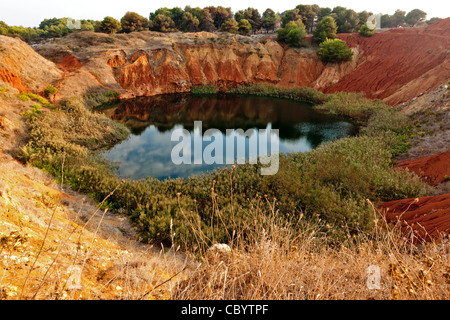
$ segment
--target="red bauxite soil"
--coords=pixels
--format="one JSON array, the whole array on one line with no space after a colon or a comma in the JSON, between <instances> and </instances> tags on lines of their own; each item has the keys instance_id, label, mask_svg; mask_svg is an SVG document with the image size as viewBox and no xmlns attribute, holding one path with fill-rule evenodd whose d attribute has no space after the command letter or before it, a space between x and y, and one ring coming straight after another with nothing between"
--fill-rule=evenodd
<instances>
[{"instance_id":1,"label":"red bauxite soil","mask_svg":"<svg viewBox=\"0 0 450 320\"><path fill-rule=\"evenodd\" d=\"M385 99L388 104L395 105L405 100L405 94L408 100L437 86L450 77L450 63L448 57L450 42L450 19L445 19L424 29L415 28L411 29L399 28L376 34L371 37L362 37L357 35L343 34L337 35L351 47L358 46L364 53L365 60L352 72L336 83L322 90L328 93L343 91L349 92L354 91L364 92L368 97L373 98ZM394 94L401 88L403 95ZM407 89L402 87L407 85Z\"/></svg>"},{"instance_id":2,"label":"red bauxite soil","mask_svg":"<svg viewBox=\"0 0 450 320\"><path fill-rule=\"evenodd\" d=\"M402 231L407 232L413 230L416 237L414 238L415 242L426 241L433 239L437 239L450 233L450 194L443 194L445 195L424 197L413 199L405 199L392 201L380 204L378 208L382 214L384 214L388 222L400 222ZM399 162L396 168L400 168L407 169L422 177L431 185L436 186L445 181L450 174L450 151L448 151L427 157Z\"/></svg>"},{"instance_id":3,"label":"red bauxite soil","mask_svg":"<svg viewBox=\"0 0 450 320\"><path fill-rule=\"evenodd\" d=\"M82 65L79 60L75 57L71 55L67 55L63 57L60 62L57 63L57 65L65 71L74 71L80 69L80 68Z\"/></svg>"}]
</instances>

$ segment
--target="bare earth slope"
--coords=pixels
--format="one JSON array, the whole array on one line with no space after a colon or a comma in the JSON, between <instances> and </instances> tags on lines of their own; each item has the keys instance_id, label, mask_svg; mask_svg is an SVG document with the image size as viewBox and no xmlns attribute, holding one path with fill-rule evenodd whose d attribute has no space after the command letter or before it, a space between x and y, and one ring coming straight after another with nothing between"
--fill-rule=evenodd
<instances>
[{"instance_id":1,"label":"bare earth slope","mask_svg":"<svg viewBox=\"0 0 450 320\"><path fill-rule=\"evenodd\" d=\"M61 77L62 73L54 63L44 58L38 54L28 45L22 41L11 37L0 36L0 81L7 83L11 86L21 91L26 91L41 92L49 84L55 81Z\"/></svg>"},{"instance_id":2,"label":"bare earth slope","mask_svg":"<svg viewBox=\"0 0 450 320\"><path fill-rule=\"evenodd\" d=\"M362 52L365 60L355 70L338 82L325 88L325 92L352 91L362 91L369 97L382 99L390 105L395 105L404 102L433 89L449 79L450 69L449 51L450 39L450 19L445 19L424 29L405 29L399 28L390 30L384 33L378 33L369 38L357 37L353 35L344 35L340 37L351 46L358 46Z\"/></svg>"},{"instance_id":3,"label":"bare earth slope","mask_svg":"<svg viewBox=\"0 0 450 320\"><path fill-rule=\"evenodd\" d=\"M270 39L261 41L254 38L225 34L200 33L196 34L165 34L147 31L125 35L108 35L89 32L77 32L55 42L36 47L37 52L56 63L65 72L64 79L57 82L62 97L98 90L118 90L125 97L189 91L191 86L213 84L218 86L239 85L258 82L270 83L282 86L311 86L326 92L349 91L360 91L373 98L381 98L391 105L396 105L434 89L448 79L449 69L448 51L450 40L450 19L445 19L424 29L395 29L366 38L355 34L343 34L339 36L352 47L354 54L353 61L339 64L333 63L324 64L320 61L312 48L295 49L285 47Z\"/></svg>"}]
</instances>

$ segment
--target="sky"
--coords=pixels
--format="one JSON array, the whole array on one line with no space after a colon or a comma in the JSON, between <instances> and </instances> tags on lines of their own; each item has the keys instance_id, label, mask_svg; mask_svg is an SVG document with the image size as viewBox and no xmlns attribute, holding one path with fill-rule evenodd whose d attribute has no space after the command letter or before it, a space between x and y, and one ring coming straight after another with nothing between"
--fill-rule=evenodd
<instances>
[{"instance_id":1,"label":"sky","mask_svg":"<svg viewBox=\"0 0 450 320\"><path fill-rule=\"evenodd\" d=\"M359 12L365 10L374 13L393 14L397 8L407 12L417 8L427 12L427 18L435 17L446 18L450 16L450 2L443 0L415 0L403 1L381 0L318 0L314 1L290 0L261 0L257 1L239 0L166 0L161 2L148 0L122 0L118 1L112 0L107 1L81 0L64 1L60 0L19 0L15 1L2 1L0 9L0 20L10 25L29 27L37 27L42 20L55 17L59 18L68 17L75 19L84 19L101 20L106 16L111 16L119 20L128 11L134 11L147 18L150 13L161 7L179 7L183 8L187 5L194 7L220 6L229 7L235 12L250 7L258 9L261 15L268 7L279 13L292 8L299 4L317 4L322 7L328 7L332 8L339 5Z\"/></svg>"}]
</instances>

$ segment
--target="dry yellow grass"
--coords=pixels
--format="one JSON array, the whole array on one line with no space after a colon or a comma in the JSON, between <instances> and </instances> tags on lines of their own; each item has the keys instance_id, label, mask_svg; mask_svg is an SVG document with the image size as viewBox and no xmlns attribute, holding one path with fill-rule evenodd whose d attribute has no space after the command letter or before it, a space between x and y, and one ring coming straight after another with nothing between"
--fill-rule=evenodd
<instances>
[{"instance_id":1,"label":"dry yellow grass","mask_svg":"<svg viewBox=\"0 0 450 320\"><path fill-rule=\"evenodd\" d=\"M171 284L152 291L153 288L184 268L186 262L177 255L165 254L163 249L140 244L134 231L125 218L99 209L97 205L82 195L65 188L66 194L48 175L33 167L24 166L0 151L0 299L68 299L72 300L85 299L166 299L170 296Z\"/></svg>"},{"instance_id":2,"label":"dry yellow grass","mask_svg":"<svg viewBox=\"0 0 450 320\"><path fill-rule=\"evenodd\" d=\"M262 231L259 238L246 247L239 244L229 253L209 255L198 268L186 280L179 283L172 298L178 299L277 300L311 300L410 299L450 299L450 243L447 238L440 242L415 245L411 244L408 237L401 234L396 226L389 225L381 218L371 234L349 237L346 242L338 246L329 246L325 238L318 233L320 221L304 229L303 234L290 234L276 228L268 232Z\"/></svg>"}]
</instances>

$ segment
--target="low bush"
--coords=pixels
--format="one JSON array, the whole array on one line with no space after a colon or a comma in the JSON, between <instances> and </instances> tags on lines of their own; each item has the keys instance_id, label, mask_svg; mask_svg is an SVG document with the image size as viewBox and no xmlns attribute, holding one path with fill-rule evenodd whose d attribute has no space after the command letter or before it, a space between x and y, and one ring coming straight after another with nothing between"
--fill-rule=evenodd
<instances>
[{"instance_id":1,"label":"low bush","mask_svg":"<svg viewBox=\"0 0 450 320\"><path fill-rule=\"evenodd\" d=\"M52 85L48 85L45 89L44 92L47 97L50 97L56 94L57 93L57 89Z\"/></svg>"},{"instance_id":2,"label":"low bush","mask_svg":"<svg viewBox=\"0 0 450 320\"><path fill-rule=\"evenodd\" d=\"M56 107L52 104L46 99L37 94L24 92L21 92L18 97L20 100L26 102L31 100L34 101L39 102L42 106L48 108L53 109Z\"/></svg>"},{"instance_id":3,"label":"low bush","mask_svg":"<svg viewBox=\"0 0 450 320\"><path fill-rule=\"evenodd\" d=\"M195 86L191 87L191 89L190 91L192 95L212 95L217 94L219 90L213 85L211 84L212 85L207 85Z\"/></svg>"},{"instance_id":4,"label":"low bush","mask_svg":"<svg viewBox=\"0 0 450 320\"><path fill-rule=\"evenodd\" d=\"M236 87L231 89L227 91L228 94L251 95L279 98L309 102L315 104L321 104L328 100L329 96L319 91L312 88L306 86L300 87L284 88L273 85L259 84L251 84L249 85Z\"/></svg>"}]
</instances>

